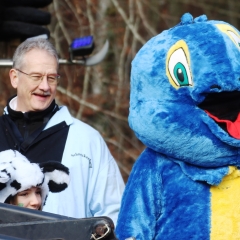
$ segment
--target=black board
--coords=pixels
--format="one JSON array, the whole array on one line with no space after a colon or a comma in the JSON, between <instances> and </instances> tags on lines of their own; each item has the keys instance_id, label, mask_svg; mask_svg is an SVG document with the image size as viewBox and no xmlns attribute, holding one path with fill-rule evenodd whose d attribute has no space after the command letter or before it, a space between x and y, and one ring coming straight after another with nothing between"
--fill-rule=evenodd
<instances>
[{"instance_id":1,"label":"black board","mask_svg":"<svg viewBox=\"0 0 240 240\"><path fill-rule=\"evenodd\" d=\"M3 240L69 240L91 240L99 239L108 240L117 240L117 239L114 233L114 225L112 220L108 217L102 216L104 217L80 218L81 219L67 217L65 216L49 213L42 211L38 211L12 205L0 203L0 239Z\"/></svg>"}]
</instances>

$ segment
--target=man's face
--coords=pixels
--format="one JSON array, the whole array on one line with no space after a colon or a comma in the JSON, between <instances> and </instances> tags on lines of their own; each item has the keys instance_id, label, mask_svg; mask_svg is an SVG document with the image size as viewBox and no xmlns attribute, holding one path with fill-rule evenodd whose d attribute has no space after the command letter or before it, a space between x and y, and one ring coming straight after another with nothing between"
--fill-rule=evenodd
<instances>
[{"instance_id":1,"label":"man's face","mask_svg":"<svg viewBox=\"0 0 240 240\"><path fill-rule=\"evenodd\" d=\"M9 74L10 76L12 86L17 89L17 111L27 112L30 111L40 111L44 110L50 106L55 97L56 93L57 84L50 83L47 79L47 75L50 76L55 76L57 73L57 67L58 69L57 61L54 57L50 55L45 50L34 49L25 54L21 68L19 71L15 69L11 69ZM41 75L45 75L41 81L35 81L28 75L34 76ZM23 73L29 74L27 75Z\"/></svg>"}]
</instances>

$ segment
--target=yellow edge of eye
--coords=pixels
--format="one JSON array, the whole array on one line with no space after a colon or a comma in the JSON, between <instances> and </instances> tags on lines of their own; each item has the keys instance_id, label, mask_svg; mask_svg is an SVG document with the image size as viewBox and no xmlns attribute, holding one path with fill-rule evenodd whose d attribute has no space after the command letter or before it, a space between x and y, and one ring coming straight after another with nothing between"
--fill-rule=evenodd
<instances>
[{"instance_id":1,"label":"yellow edge of eye","mask_svg":"<svg viewBox=\"0 0 240 240\"><path fill-rule=\"evenodd\" d=\"M232 37L228 32L229 31L231 31L236 34L236 37L237 35L240 39L240 36L238 32L233 28L230 26L226 24L216 24L216 27L222 32L226 34L227 34L227 35L233 42L237 47L238 49L239 47L235 41Z\"/></svg>"},{"instance_id":2,"label":"yellow edge of eye","mask_svg":"<svg viewBox=\"0 0 240 240\"><path fill-rule=\"evenodd\" d=\"M190 57L188 48L186 43L184 42L186 41L181 40L177 42L169 49L167 56L166 63L166 74L169 80L171 85L176 89L178 89L181 87L177 85L173 79L169 71L168 64L169 66L169 61L170 57L173 53L174 52L180 48L182 48L186 56L187 60L187 61L190 67Z\"/></svg>"}]
</instances>

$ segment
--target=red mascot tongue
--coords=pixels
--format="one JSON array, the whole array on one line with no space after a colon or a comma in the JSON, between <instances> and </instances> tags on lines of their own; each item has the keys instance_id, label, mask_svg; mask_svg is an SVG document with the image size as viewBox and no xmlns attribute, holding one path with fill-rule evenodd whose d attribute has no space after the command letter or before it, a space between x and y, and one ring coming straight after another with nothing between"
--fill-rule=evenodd
<instances>
[{"instance_id":1,"label":"red mascot tongue","mask_svg":"<svg viewBox=\"0 0 240 240\"><path fill-rule=\"evenodd\" d=\"M240 114L238 114L238 116L236 120L234 121L236 122L232 122L228 120L222 120L216 117L207 111L205 111L209 116L217 122L221 123L225 123L227 128L228 134L237 139L240 139Z\"/></svg>"}]
</instances>

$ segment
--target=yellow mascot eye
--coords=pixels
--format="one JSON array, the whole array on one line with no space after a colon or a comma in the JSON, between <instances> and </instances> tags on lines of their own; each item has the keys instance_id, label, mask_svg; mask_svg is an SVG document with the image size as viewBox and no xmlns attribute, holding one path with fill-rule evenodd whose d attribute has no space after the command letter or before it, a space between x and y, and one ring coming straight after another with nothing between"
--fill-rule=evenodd
<instances>
[{"instance_id":1,"label":"yellow mascot eye","mask_svg":"<svg viewBox=\"0 0 240 240\"><path fill-rule=\"evenodd\" d=\"M182 40L180 40L180 41L173 45L168 52L166 65L167 75L171 84L176 88L184 86L191 86L193 85L192 78L190 71L189 62L189 56L188 49L186 43Z\"/></svg>"},{"instance_id":2,"label":"yellow mascot eye","mask_svg":"<svg viewBox=\"0 0 240 240\"><path fill-rule=\"evenodd\" d=\"M235 29L228 25L224 24L218 24L215 26L217 26L219 30L226 34L234 43L237 47L239 50L240 48L240 36L239 34Z\"/></svg>"}]
</instances>

